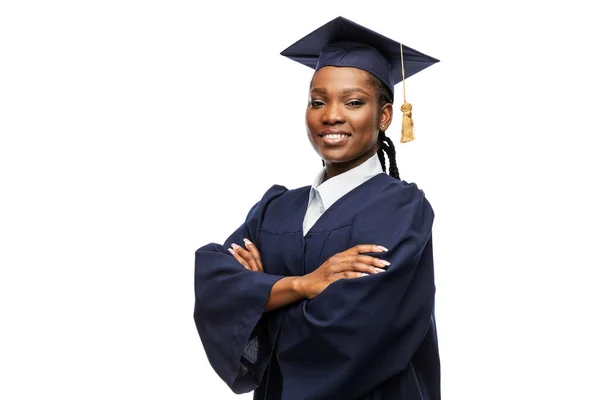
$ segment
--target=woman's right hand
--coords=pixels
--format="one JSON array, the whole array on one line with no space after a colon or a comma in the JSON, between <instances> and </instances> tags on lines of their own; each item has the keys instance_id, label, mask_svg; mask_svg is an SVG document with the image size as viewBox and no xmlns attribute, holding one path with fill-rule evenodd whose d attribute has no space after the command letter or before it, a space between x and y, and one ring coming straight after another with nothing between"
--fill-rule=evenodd
<instances>
[{"instance_id":1,"label":"woman's right hand","mask_svg":"<svg viewBox=\"0 0 600 400\"><path fill-rule=\"evenodd\" d=\"M375 257L364 255L361 253L378 253L388 251L384 247L375 245L357 245L343 252L337 253L322 264L319 268L312 272L299 278L300 287L306 298L311 299L315 298L332 283L340 279L351 279L382 272L386 272L384 268L390 265L390 263Z\"/></svg>"}]
</instances>

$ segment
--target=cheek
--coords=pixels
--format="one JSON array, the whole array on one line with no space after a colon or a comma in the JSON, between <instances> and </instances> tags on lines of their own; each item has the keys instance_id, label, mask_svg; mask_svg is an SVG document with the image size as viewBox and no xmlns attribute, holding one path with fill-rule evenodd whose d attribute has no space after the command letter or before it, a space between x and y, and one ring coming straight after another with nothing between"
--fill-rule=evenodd
<instances>
[{"instance_id":1,"label":"cheek","mask_svg":"<svg viewBox=\"0 0 600 400\"><path fill-rule=\"evenodd\" d=\"M316 120L314 114L314 112L310 112L308 109L305 116L306 133L309 140L313 147L316 145L315 137L317 134L318 129L316 125Z\"/></svg>"},{"instance_id":2,"label":"cheek","mask_svg":"<svg viewBox=\"0 0 600 400\"><path fill-rule=\"evenodd\" d=\"M305 113L305 120L307 127L307 128L312 125L312 119L313 119L311 115L310 109L307 109Z\"/></svg>"},{"instance_id":3,"label":"cheek","mask_svg":"<svg viewBox=\"0 0 600 400\"><path fill-rule=\"evenodd\" d=\"M378 133L377 119L377 115L374 114L372 110L363 110L365 111L355 115L353 119L353 123L355 131L360 132L367 140L374 132Z\"/></svg>"},{"instance_id":4,"label":"cheek","mask_svg":"<svg viewBox=\"0 0 600 400\"><path fill-rule=\"evenodd\" d=\"M319 119L314 110L307 110L305 117L305 119L307 130L308 135L317 131L319 126Z\"/></svg>"}]
</instances>

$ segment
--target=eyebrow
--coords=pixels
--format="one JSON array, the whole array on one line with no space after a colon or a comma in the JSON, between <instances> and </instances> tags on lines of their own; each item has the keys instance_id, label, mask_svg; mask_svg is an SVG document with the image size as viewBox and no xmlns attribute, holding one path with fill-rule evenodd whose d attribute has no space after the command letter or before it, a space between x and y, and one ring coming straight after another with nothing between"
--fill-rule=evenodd
<instances>
[{"instance_id":1,"label":"eyebrow","mask_svg":"<svg viewBox=\"0 0 600 400\"><path fill-rule=\"evenodd\" d=\"M348 94L357 92L370 96L370 93L363 89L358 87L354 87L356 88L349 88L343 89L342 93L344 94Z\"/></svg>"},{"instance_id":2,"label":"eyebrow","mask_svg":"<svg viewBox=\"0 0 600 400\"><path fill-rule=\"evenodd\" d=\"M346 88L342 90L342 94L345 95L358 92L368 96L371 96L371 94L362 88L356 87L352 88ZM327 92L324 88L313 88L310 93L324 94L328 93Z\"/></svg>"}]
</instances>

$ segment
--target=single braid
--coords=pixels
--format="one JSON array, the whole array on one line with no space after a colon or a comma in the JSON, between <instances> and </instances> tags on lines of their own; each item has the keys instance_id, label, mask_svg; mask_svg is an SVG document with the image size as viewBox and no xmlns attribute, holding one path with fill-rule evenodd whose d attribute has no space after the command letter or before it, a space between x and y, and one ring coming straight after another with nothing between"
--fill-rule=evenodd
<instances>
[{"instance_id":1,"label":"single braid","mask_svg":"<svg viewBox=\"0 0 600 400\"><path fill-rule=\"evenodd\" d=\"M381 131L379 133L380 150L381 149L386 153L390 163L389 170L389 175L399 180L400 178L398 169L396 161L396 155L395 148L393 142L390 138L385 135L385 132Z\"/></svg>"},{"instance_id":2,"label":"single braid","mask_svg":"<svg viewBox=\"0 0 600 400\"><path fill-rule=\"evenodd\" d=\"M381 166L384 172L386 172L386 165L384 152L380 144L377 154L381 164ZM381 138L381 132L380 130L380 134L379 138Z\"/></svg>"},{"instance_id":3,"label":"single braid","mask_svg":"<svg viewBox=\"0 0 600 400\"><path fill-rule=\"evenodd\" d=\"M384 152L389 161L389 175L397 179L400 179L396 159L396 154L395 147L392 140L385 135L385 131L380 130L378 138L379 145L378 156L382 164L382 169L386 172ZM368 83L373 86L376 90L378 105L380 108L387 103L393 103L393 95L387 86L384 85L382 81L375 76L371 75Z\"/></svg>"}]
</instances>

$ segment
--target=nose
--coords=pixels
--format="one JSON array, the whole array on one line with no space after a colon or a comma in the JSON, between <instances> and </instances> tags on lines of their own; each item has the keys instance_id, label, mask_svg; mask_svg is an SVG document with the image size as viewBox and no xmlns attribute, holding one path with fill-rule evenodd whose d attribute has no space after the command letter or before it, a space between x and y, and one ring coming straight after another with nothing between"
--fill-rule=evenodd
<instances>
[{"instance_id":1,"label":"nose","mask_svg":"<svg viewBox=\"0 0 600 400\"><path fill-rule=\"evenodd\" d=\"M343 112L343 105L335 103L331 103L326 105L323 109L322 119L322 123L326 125L330 125L341 124L345 123L345 116Z\"/></svg>"}]
</instances>

